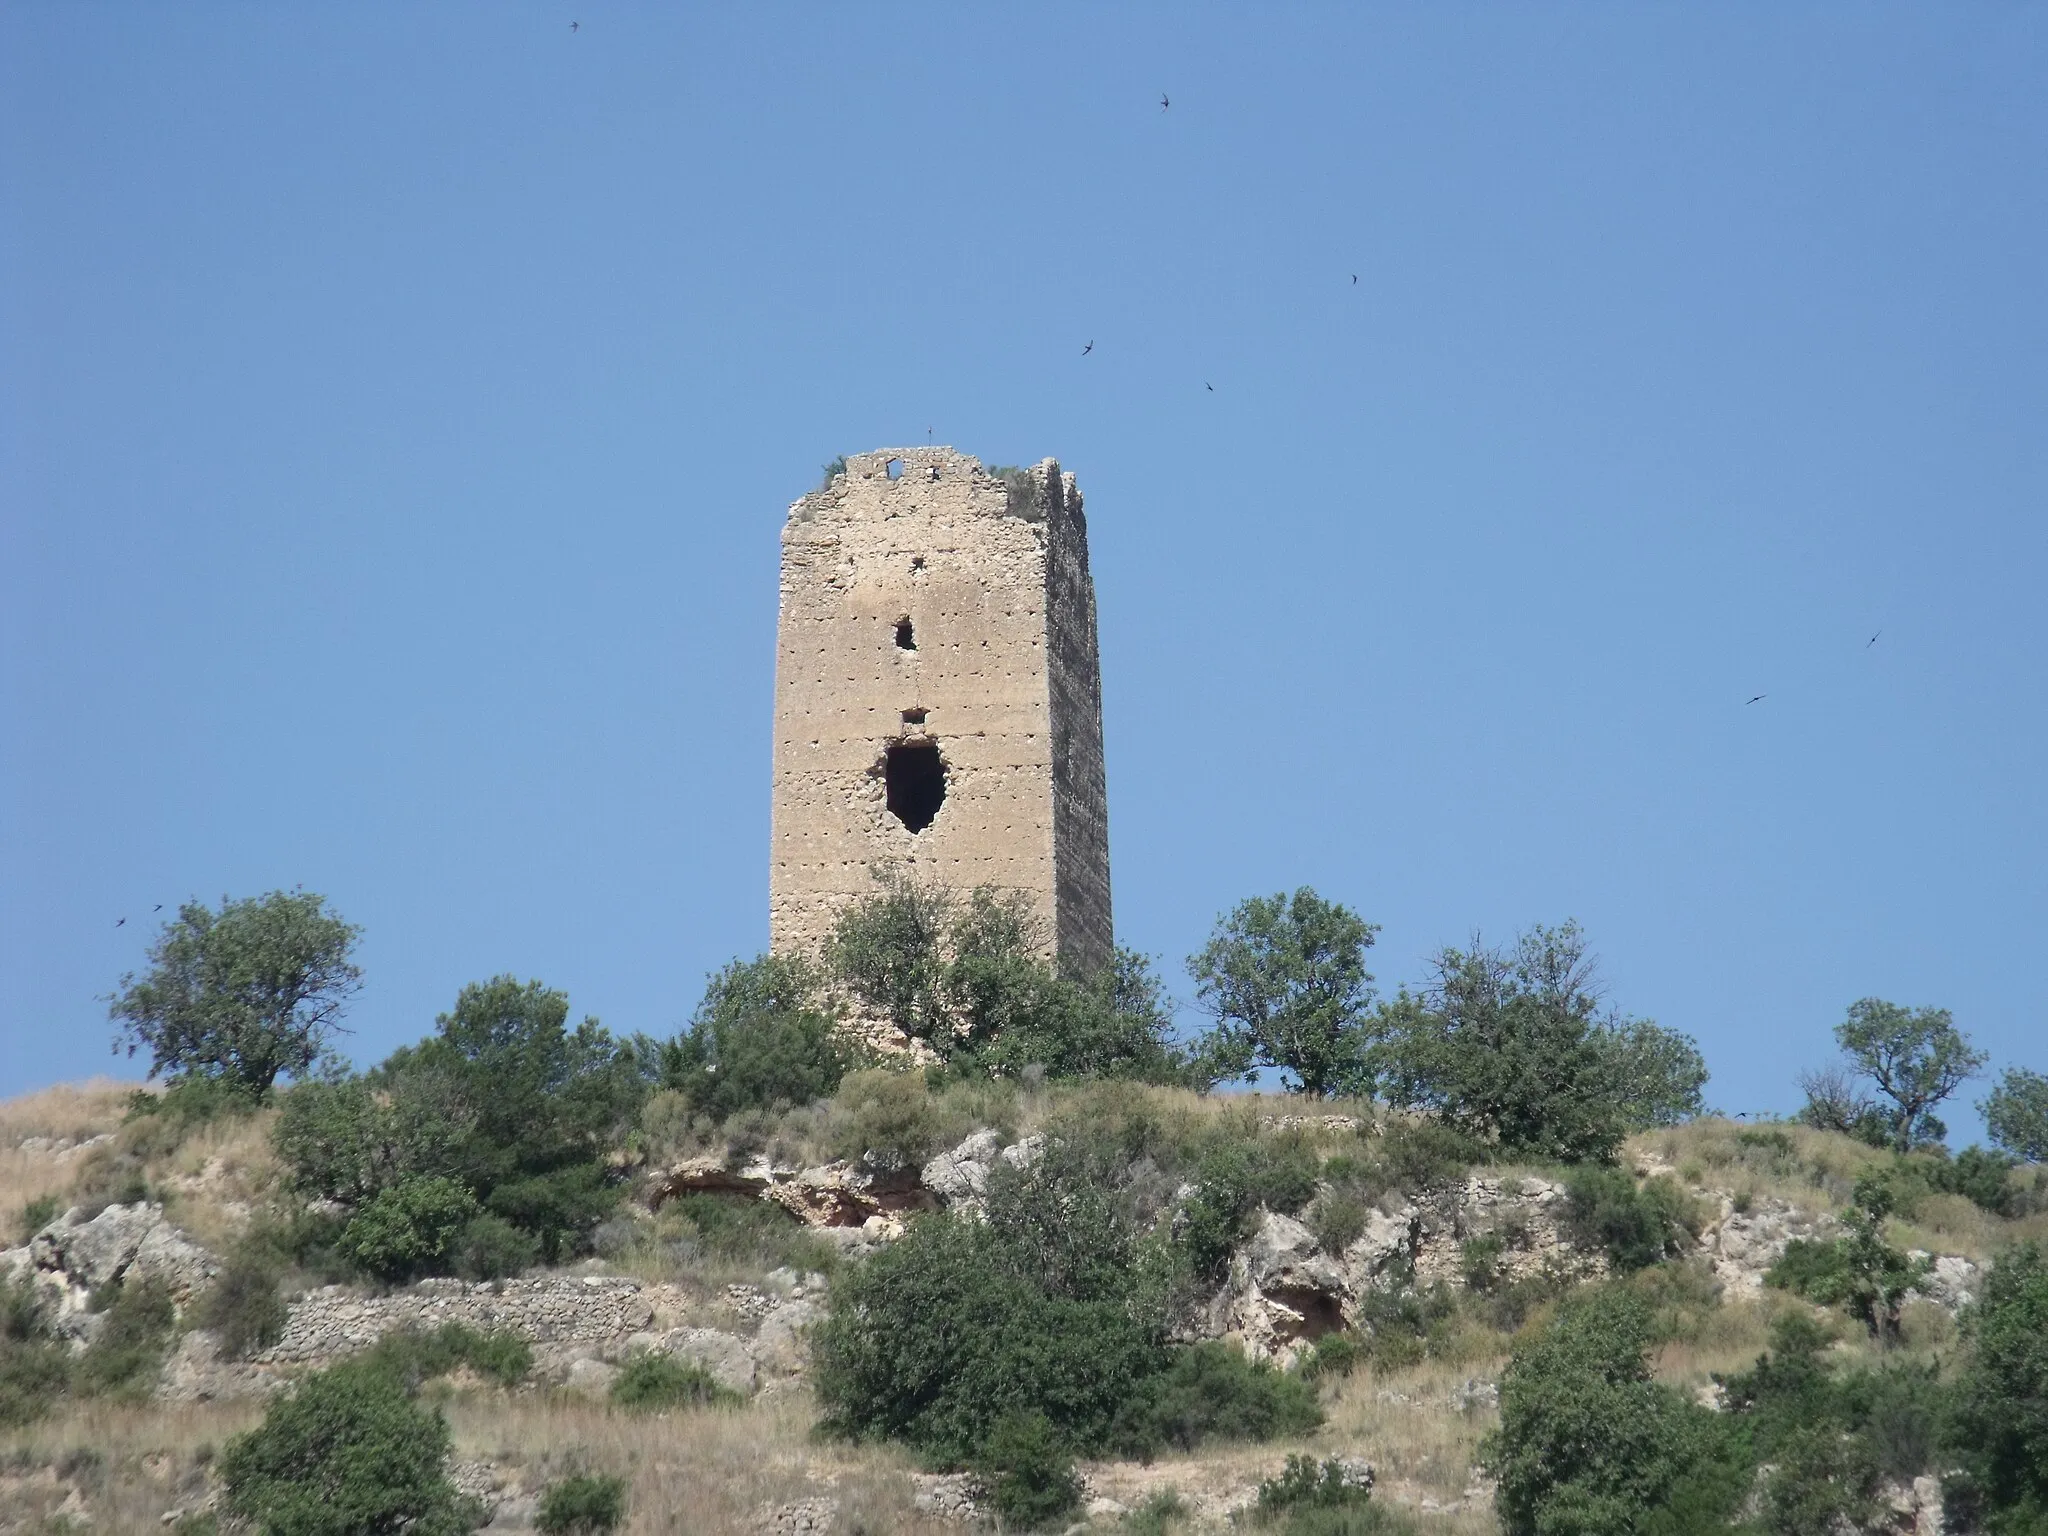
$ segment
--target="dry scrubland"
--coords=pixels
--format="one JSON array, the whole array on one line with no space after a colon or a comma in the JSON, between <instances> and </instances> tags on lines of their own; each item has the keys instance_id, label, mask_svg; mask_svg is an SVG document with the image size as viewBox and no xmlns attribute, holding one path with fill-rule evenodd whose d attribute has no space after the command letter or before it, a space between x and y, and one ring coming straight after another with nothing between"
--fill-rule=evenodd
<instances>
[{"instance_id":1,"label":"dry scrubland","mask_svg":"<svg viewBox=\"0 0 2048 1536\"><path fill-rule=\"evenodd\" d=\"M906 1451L849 1445L818 1436L813 1399L800 1383L740 1405L635 1416L550 1386L495 1387L464 1371L425 1386L452 1425L457 1463L485 1464L469 1473L535 1488L576 1470L618 1473L631 1483L630 1532L798 1532L805 1500L834 1500L817 1533L958 1531L960 1527L915 1507L919 1467ZM1469 1308L1431 1336L1423 1358L1392 1365L1367 1358L1321 1385L1326 1424L1303 1441L1217 1447L1149 1462L1084 1464L1090 1498L1108 1497L1131 1509L1171 1489L1196 1515L1148 1530L1224 1525L1215 1511L1278 1470L1288 1451L1365 1456L1379 1471L1379 1499L1405 1508L1421 1530L1480 1534L1498 1529L1475 1455L1497 1417L1488 1392L1516 1339L1543 1325L1555 1303L1540 1300L1508 1331ZM219 1250L277 1190L266 1114L202 1126L178 1141L149 1119L122 1125L130 1086L99 1081L48 1089L0 1105L0 1218L17 1241L25 1206L42 1196L105 1202L144 1184L176 1223ZM261 1419L252 1401L167 1405L97 1399L65 1404L36 1424L0 1434L0 1531L159 1531L208 1498L208 1468L225 1442ZM1676 1173L1706 1213L1776 1199L1819 1213L1845 1205L1858 1172L1884 1156L1841 1135L1782 1125L1775 1141L1724 1120L1706 1120L1632 1137L1623 1166ZM1770 1290L1754 1303L1719 1305L1704 1272L1679 1268L1665 1298L1676 1323L1655 1361L1659 1376L1691 1393L1756 1360L1773 1312L1805 1305ZM1123 1087L1163 1123L1189 1127L1224 1116L1308 1141L1322 1159L1356 1149L1371 1131L1303 1120L1304 1101ZM1089 1088L1037 1090L961 1084L933 1098L942 1138L991 1124L1010 1137L1027 1136L1085 1107ZM1891 1232L1894 1242L1983 1259L2014 1238L2048 1235L2048 1212L2004 1222L1956 1196L1935 1196ZM709 1298L729 1283L762 1280L764 1262L646 1243L582 1264L670 1284ZM829 1150L825 1111L807 1109L740 1129L756 1150L801 1163ZM1918 1357L1953 1343L1954 1320L1931 1303L1908 1305L1903 1350ZM1328 1100L1313 1113L1373 1120L1369 1107ZM1873 1352L1859 1331L1843 1326L1838 1350L1853 1357ZM666 1155L702 1148L686 1126Z\"/></svg>"}]
</instances>

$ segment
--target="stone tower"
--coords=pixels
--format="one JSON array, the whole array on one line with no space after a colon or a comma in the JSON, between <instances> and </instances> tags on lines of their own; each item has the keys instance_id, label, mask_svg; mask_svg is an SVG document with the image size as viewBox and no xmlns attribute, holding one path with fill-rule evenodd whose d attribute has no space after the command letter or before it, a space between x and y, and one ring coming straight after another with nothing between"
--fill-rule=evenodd
<instances>
[{"instance_id":1,"label":"stone tower","mask_svg":"<svg viewBox=\"0 0 2048 1536\"><path fill-rule=\"evenodd\" d=\"M845 905L876 890L873 871L894 867L923 884L1022 891L1038 912L1063 967L1085 974L1110 960L1112 933L1096 617L1081 494L1053 460L998 476L948 447L917 447L852 455L827 486L793 503L783 533L773 752L771 946L780 953L816 949Z\"/></svg>"}]
</instances>

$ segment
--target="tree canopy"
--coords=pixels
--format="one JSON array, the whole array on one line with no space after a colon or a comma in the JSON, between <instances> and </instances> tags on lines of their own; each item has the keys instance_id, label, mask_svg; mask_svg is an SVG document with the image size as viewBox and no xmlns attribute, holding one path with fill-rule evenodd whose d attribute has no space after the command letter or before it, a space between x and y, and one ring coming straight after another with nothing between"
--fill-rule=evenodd
<instances>
[{"instance_id":1,"label":"tree canopy","mask_svg":"<svg viewBox=\"0 0 2048 1536\"><path fill-rule=\"evenodd\" d=\"M1291 1074L1303 1092L1318 1096L1334 1091L1365 1091L1369 1086L1363 1020L1374 998L1364 956L1379 929L1345 907L1304 886L1292 893L1246 899L1221 920L1207 945L1188 961L1199 1001L1216 1023L1196 1048L1211 1081L1250 1077L1262 1066Z\"/></svg>"},{"instance_id":2,"label":"tree canopy","mask_svg":"<svg viewBox=\"0 0 2048 1536\"><path fill-rule=\"evenodd\" d=\"M1921 1142L1940 1142L1947 1129L1932 1111L1982 1068L1986 1059L1955 1026L1948 1010L1935 1008L1908 1009L1877 998L1864 998L1851 1005L1846 1019L1833 1031L1838 1044L1853 1064L1892 1105L1884 1112L1892 1146L1902 1154Z\"/></svg>"},{"instance_id":3,"label":"tree canopy","mask_svg":"<svg viewBox=\"0 0 2048 1536\"><path fill-rule=\"evenodd\" d=\"M218 912L198 901L186 902L162 929L148 952L148 972L123 976L120 991L107 999L130 1056L146 1047L151 1054L150 1076L207 1078L258 1098L281 1076L303 1075L324 1053L348 999L360 986L361 971L349 960L360 930L326 909L324 898L311 892L278 890L258 898L223 899Z\"/></svg>"}]
</instances>

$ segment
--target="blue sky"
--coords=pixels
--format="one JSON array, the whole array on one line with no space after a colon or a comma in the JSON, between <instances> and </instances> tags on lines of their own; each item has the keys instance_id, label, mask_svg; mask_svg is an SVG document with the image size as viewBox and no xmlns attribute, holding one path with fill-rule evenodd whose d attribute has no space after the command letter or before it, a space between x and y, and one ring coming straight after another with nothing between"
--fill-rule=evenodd
<instances>
[{"instance_id":1,"label":"blue sky","mask_svg":"<svg viewBox=\"0 0 2048 1536\"><path fill-rule=\"evenodd\" d=\"M546 979L615 1029L671 1031L714 966L763 946L777 531L834 454L933 438L1000 463L1058 456L1087 493L1100 606L1117 928L1171 976L1235 899L1308 882L1384 925L1374 969L1390 990L1440 945L1574 916L1591 932L1617 1006L1698 1036L1725 1109L1786 1109L1852 999L1947 1005L1996 1062L2048 1066L2035 963L2048 913L2048 655L2039 590L2048 566L2048 10L2017 6L650 7L644 5L6 6L0 103L0 1093L111 1067L103 995L142 957L155 905L304 884L366 928L350 1049L365 1061L425 1032L463 983L503 971Z\"/></svg>"}]
</instances>

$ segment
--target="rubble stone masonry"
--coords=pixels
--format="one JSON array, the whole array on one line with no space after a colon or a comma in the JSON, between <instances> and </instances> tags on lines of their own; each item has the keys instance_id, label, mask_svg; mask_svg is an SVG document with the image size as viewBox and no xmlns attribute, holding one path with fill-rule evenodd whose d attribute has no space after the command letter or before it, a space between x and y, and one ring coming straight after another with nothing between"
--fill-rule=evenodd
<instances>
[{"instance_id":1,"label":"rubble stone masonry","mask_svg":"<svg viewBox=\"0 0 2048 1536\"><path fill-rule=\"evenodd\" d=\"M770 889L772 946L781 953L816 949L845 905L876 890L874 873L892 868L923 884L1022 891L1038 913L1062 964L1083 973L1107 963L1113 946L1096 615L1081 494L1053 460L1000 477L948 447L917 447L852 455L828 486L795 502L784 527L775 701Z\"/></svg>"}]
</instances>

